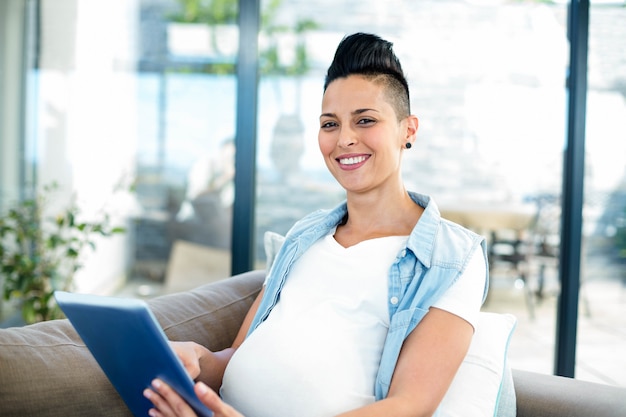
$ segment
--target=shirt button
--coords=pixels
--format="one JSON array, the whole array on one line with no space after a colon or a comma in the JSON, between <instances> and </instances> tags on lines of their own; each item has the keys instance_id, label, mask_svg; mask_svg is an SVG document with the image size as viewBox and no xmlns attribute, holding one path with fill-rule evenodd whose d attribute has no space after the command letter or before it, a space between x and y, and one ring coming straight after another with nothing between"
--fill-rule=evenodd
<instances>
[{"instance_id":1,"label":"shirt button","mask_svg":"<svg viewBox=\"0 0 626 417\"><path fill-rule=\"evenodd\" d=\"M390 298L390 300L391 304L395 305L398 304L398 297L394 296Z\"/></svg>"}]
</instances>

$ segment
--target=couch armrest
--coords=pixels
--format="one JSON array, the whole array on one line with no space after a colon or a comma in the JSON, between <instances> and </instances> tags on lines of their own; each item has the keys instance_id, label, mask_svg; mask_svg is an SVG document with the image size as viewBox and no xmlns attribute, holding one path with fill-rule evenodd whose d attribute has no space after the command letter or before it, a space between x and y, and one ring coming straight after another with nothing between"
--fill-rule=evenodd
<instances>
[{"instance_id":1,"label":"couch armrest","mask_svg":"<svg viewBox=\"0 0 626 417\"><path fill-rule=\"evenodd\" d=\"M626 389L622 388L563 377L513 369L513 376L517 402L517 417L607 417L626 416Z\"/></svg>"},{"instance_id":2,"label":"couch armrest","mask_svg":"<svg viewBox=\"0 0 626 417\"><path fill-rule=\"evenodd\" d=\"M131 416L129 411L67 320L56 320L18 328L0 329L0 415L4 417L43 416L57 417L80 416ZM265 275L264 271L254 271L202 286L190 291L160 297L150 300L148 304L171 340L193 340L217 351L228 346L234 338L245 315L261 287Z\"/></svg>"}]
</instances>

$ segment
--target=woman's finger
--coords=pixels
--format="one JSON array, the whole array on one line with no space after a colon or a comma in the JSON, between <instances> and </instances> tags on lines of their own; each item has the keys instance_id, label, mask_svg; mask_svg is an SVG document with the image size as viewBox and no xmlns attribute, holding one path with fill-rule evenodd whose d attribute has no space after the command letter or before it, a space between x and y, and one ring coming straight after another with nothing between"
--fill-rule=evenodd
<instances>
[{"instance_id":1,"label":"woman's finger","mask_svg":"<svg viewBox=\"0 0 626 417\"><path fill-rule=\"evenodd\" d=\"M155 409L151 410L150 415L153 417L196 417L195 413L187 403L170 387L162 381L156 378L152 383L152 390L148 389L144 391L144 395L155 405Z\"/></svg>"},{"instance_id":2,"label":"woman's finger","mask_svg":"<svg viewBox=\"0 0 626 417\"><path fill-rule=\"evenodd\" d=\"M222 401L220 397L204 383L198 382L195 386L195 392L201 402L214 412L214 417L242 417L244 416L229 405Z\"/></svg>"},{"instance_id":3,"label":"woman's finger","mask_svg":"<svg viewBox=\"0 0 626 417\"><path fill-rule=\"evenodd\" d=\"M150 388L146 388L143 393L144 397L151 401L154 407L154 408L149 410L148 414L153 417L162 417L175 415L167 403L157 392Z\"/></svg>"}]
</instances>

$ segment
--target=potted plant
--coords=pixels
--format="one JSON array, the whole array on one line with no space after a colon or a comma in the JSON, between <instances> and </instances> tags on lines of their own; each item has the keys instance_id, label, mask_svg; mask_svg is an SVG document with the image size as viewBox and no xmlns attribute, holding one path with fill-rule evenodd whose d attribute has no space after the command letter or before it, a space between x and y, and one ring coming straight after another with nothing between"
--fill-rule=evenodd
<instances>
[{"instance_id":1,"label":"potted plant","mask_svg":"<svg viewBox=\"0 0 626 417\"><path fill-rule=\"evenodd\" d=\"M75 272L81 268L81 256L86 248L95 249L94 237L111 235L124 232L123 228L111 226L109 216L103 213L96 221L80 221L79 210L74 200L54 216L45 215L51 194L59 187L55 184L47 186L33 198L19 202L0 215L0 278L4 300L14 300L21 310L23 320L28 324L63 317L61 312L54 299L53 294L55 290L71 290Z\"/></svg>"}]
</instances>

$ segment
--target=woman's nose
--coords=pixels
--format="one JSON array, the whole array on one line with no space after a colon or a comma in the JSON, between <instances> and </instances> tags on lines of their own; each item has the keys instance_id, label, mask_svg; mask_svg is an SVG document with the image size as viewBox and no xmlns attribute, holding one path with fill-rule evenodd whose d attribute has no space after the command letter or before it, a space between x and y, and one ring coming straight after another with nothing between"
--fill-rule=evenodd
<instances>
[{"instance_id":1,"label":"woman's nose","mask_svg":"<svg viewBox=\"0 0 626 417\"><path fill-rule=\"evenodd\" d=\"M357 141L355 133L352 129L348 128L342 128L339 139L338 144L341 147L347 147L352 146L357 143Z\"/></svg>"}]
</instances>

